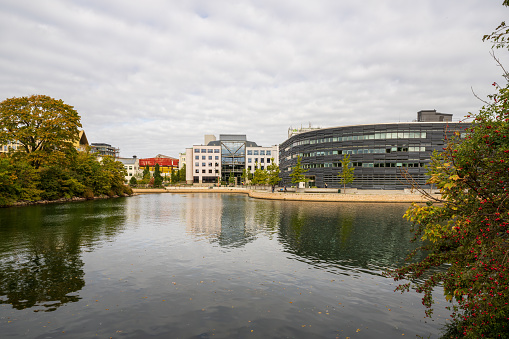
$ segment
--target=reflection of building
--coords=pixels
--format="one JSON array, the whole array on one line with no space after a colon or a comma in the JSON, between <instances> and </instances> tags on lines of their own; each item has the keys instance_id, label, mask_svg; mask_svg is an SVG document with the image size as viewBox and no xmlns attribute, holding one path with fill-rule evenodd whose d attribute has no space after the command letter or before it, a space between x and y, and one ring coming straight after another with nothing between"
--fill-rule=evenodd
<instances>
[{"instance_id":1,"label":"reflection of building","mask_svg":"<svg viewBox=\"0 0 509 339\"><path fill-rule=\"evenodd\" d=\"M221 180L227 182L232 175L238 184L241 180L241 177L245 169L254 174L256 167L264 169L271 164L272 159L277 165L278 161L278 146L263 147L258 145L254 142L247 140L246 135L241 135L221 134L218 141L213 135L205 135L205 145L195 145L191 148L186 149L186 179L188 183L215 183Z\"/></svg>"},{"instance_id":2,"label":"reflection of building","mask_svg":"<svg viewBox=\"0 0 509 339\"><path fill-rule=\"evenodd\" d=\"M160 171L163 176L171 174L174 170L178 170L179 163L179 159L174 158L160 154L153 158L149 158L139 159L139 164L141 171L147 166L149 166L149 170L152 174L154 172L156 164L159 164Z\"/></svg>"},{"instance_id":3,"label":"reflection of building","mask_svg":"<svg viewBox=\"0 0 509 339\"><path fill-rule=\"evenodd\" d=\"M118 158L119 150L119 148L112 147L110 144L100 143L92 143L90 144L91 148L91 152L94 153L98 153L99 156L110 156L116 158Z\"/></svg>"},{"instance_id":4,"label":"reflection of building","mask_svg":"<svg viewBox=\"0 0 509 339\"><path fill-rule=\"evenodd\" d=\"M308 170L305 174L310 181L310 185L324 187L325 182L330 187L340 187L338 174L343 156L350 155L350 160L355 169L354 174L355 178L351 186L355 188L384 189L402 189L409 186L402 175L402 171L407 171L420 185L425 186L428 177L426 167L429 163L433 151L442 151L448 135L455 131L461 131L470 125L466 123L453 123L451 114L438 113L433 111L418 111L418 121L402 123L390 123L311 129L301 132L292 130L289 134L289 138L280 145L280 162L281 176L285 185L291 185L291 180L289 175L299 156L301 157L302 167Z\"/></svg>"},{"instance_id":5,"label":"reflection of building","mask_svg":"<svg viewBox=\"0 0 509 339\"><path fill-rule=\"evenodd\" d=\"M254 239L254 235L264 226L264 222L260 218L268 218L263 209L261 212L256 203L252 203L250 199L242 195L232 195L216 193L210 193L208 194L201 193L186 196L185 212L186 228L187 232L195 236L208 238L223 247L239 247L243 246ZM269 215L273 217L274 213Z\"/></svg>"},{"instance_id":6,"label":"reflection of building","mask_svg":"<svg viewBox=\"0 0 509 339\"><path fill-rule=\"evenodd\" d=\"M132 177L141 172L140 169L139 163L139 159L135 156L131 157L133 158L118 158L117 160L124 164L124 168L126 169L127 174L125 178L126 181L129 181Z\"/></svg>"}]
</instances>

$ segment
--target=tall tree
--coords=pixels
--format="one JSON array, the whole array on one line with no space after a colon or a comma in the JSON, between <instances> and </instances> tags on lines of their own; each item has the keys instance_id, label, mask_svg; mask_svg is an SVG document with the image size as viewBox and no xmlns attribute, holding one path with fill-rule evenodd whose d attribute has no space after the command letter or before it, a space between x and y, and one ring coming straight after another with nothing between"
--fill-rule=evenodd
<instances>
[{"instance_id":1,"label":"tall tree","mask_svg":"<svg viewBox=\"0 0 509 339\"><path fill-rule=\"evenodd\" d=\"M304 173L308 172L302 168L301 161L301 156L298 156L296 166L292 167L292 170L290 176L292 178L291 182L294 183L305 182L306 180Z\"/></svg>"},{"instance_id":2,"label":"tall tree","mask_svg":"<svg viewBox=\"0 0 509 339\"><path fill-rule=\"evenodd\" d=\"M81 125L79 116L72 106L66 104L61 100L57 100L45 95L31 95L33 96L6 99L0 103L0 144L5 144L9 141L16 141L20 143L20 151L27 153L30 161L36 169L40 166L48 153L59 151L63 151L73 148L73 144L78 138Z\"/></svg>"},{"instance_id":3,"label":"tall tree","mask_svg":"<svg viewBox=\"0 0 509 339\"><path fill-rule=\"evenodd\" d=\"M279 166L274 162L274 158L271 158L271 163L268 167L267 165L268 183L269 185L274 186L278 184L280 182L281 178L279 177L280 171Z\"/></svg>"},{"instance_id":4,"label":"tall tree","mask_svg":"<svg viewBox=\"0 0 509 339\"><path fill-rule=\"evenodd\" d=\"M187 181L186 180L186 164L184 164L182 168L178 171L180 171L179 176L179 180L183 182Z\"/></svg>"},{"instance_id":5,"label":"tall tree","mask_svg":"<svg viewBox=\"0 0 509 339\"><path fill-rule=\"evenodd\" d=\"M244 168L242 173L241 177L245 185L246 184L247 184L248 179L249 175L248 170L247 168Z\"/></svg>"},{"instance_id":6,"label":"tall tree","mask_svg":"<svg viewBox=\"0 0 509 339\"><path fill-rule=\"evenodd\" d=\"M160 167L158 163L157 164L156 162L153 176L154 180L154 186L159 187L162 185L163 178L162 178L160 170Z\"/></svg>"},{"instance_id":7,"label":"tall tree","mask_svg":"<svg viewBox=\"0 0 509 339\"><path fill-rule=\"evenodd\" d=\"M346 189L346 185L354 181L354 169L351 165L350 159L350 155L346 155L343 155L343 159L341 161L341 171L337 174L340 178L340 182L343 186L344 191Z\"/></svg>"}]
</instances>

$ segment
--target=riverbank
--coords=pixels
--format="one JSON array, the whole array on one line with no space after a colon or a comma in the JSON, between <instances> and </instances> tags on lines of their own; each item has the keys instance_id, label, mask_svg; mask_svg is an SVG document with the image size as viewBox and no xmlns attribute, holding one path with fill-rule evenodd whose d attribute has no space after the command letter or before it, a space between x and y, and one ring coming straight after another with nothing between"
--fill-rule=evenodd
<instances>
[{"instance_id":1,"label":"riverbank","mask_svg":"<svg viewBox=\"0 0 509 339\"><path fill-rule=\"evenodd\" d=\"M11 204L3 206L0 206L0 208L16 207L20 207L34 205L56 204L57 203L80 202L91 200L99 200L116 198L133 196L128 194L119 196L119 195L110 196L112 197L106 195L96 196L92 198L77 197L67 198L62 198L54 200L47 200L25 201L21 201L15 202Z\"/></svg>"},{"instance_id":2,"label":"riverbank","mask_svg":"<svg viewBox=\"0 0 509 339\"><path fill-rule=\"evenodd\" d=\"M187 193L219 193L246 194L252 198L272 200L305 201L338 202L359 202L382 203L411 203L415 202L420 203L428 201L420 193L403 191L388 191L378 190L362 191L360 190L353 193L324 193L309 193L281 192L277 191L273 193L271 191L242 188L226 187L168 187L163 189L133 189L135 194L168 193L180 194ZM434 196L439 197L436 193Z\"/></svg>"}]
</instances>

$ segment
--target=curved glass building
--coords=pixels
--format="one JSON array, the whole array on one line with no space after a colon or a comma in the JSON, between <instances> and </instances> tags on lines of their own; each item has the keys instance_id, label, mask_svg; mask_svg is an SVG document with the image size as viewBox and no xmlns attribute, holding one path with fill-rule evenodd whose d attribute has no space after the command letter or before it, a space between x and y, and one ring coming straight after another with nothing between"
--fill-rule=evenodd
<instances>
[{"instance_id":1,"label":"curved glass building","mask_svg":"<svg viewBox=\"0 0 509 339\"><path fill-rule=\"evenodd\" d=\"M427 166L430 162L433 151L442 152L448 138L456 131L462 134L469 123L452 122L452 114L437 113L435 110L418 112L418 118L416 122L374 124L298 130L289 130L289 138L280 145L280 165L282 184L292 186L290 174L300 155L302 167L307 170L306 175L309 186L324 187L341 187L338 174L341 170L341 161L346 153L350 156L350 163L354 168L354 180L348 187L363 189L398 189L411 188L403 173L408 173L422 188L430 188L427 184Z\"/></svg>"}]
</instances>

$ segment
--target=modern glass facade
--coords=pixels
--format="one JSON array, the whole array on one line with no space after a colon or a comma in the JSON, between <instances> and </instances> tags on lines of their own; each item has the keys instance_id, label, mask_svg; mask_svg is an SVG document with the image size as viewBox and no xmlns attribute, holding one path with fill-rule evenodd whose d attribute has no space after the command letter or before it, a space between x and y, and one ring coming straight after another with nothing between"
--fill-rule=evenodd
<instances>
[{"instance_id":1,"label":"modern glass facade","mask_svg":"<svg viewBox=\"0 0 509 339\"><path fill-rule=\"evenodd\" d=\"M306 175L310 186L324 187L325 183L330 187L340 187L340 179L338 175L341 169L341 160L345 154L350 155L350 162L355 169L354 173L355 179L349 187L364 189L401 189L410 187L402 172L407 172L420 185L425 188L430 188L426 183L428 178L426 167L430 162L433 151L442 151L448 138L456 131L463 132L469 123L437 122L412 122L410 123L396 123L363 125L316 129L298 134L292 136L280 145L280 155L279 159L282 179L285 185L292 185L290 176L291 168L296 165L297 159L300 155L303 168L307 169Z\"/></svg>"},{"instance_id":2,"label":"modern glass facade","mask_svg":"<svg viewBox=\"0 0 509 339\"><path fill-rule=\"evenodd\" d=\"M245 167L246 141L233 141L221 140L221 172L223 181L228 181L229 177L232 175L237 178L240 178Z\"/></svg>"}]
</instances>

